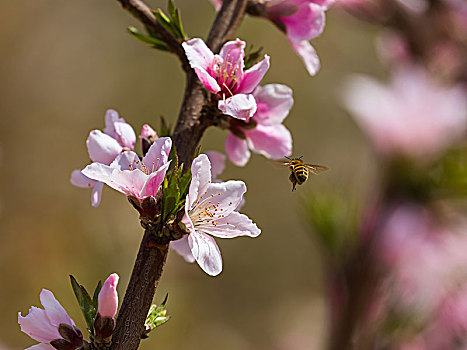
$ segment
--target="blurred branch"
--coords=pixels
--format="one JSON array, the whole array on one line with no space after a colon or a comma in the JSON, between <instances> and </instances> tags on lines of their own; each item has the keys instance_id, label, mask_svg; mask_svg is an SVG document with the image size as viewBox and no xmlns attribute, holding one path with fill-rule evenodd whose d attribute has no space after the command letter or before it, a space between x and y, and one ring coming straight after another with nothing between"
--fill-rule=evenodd
<instances>
[{"instance_id":1,"label":"blurred branch","mask_svg":"<svg viewBox=\"0 0 467 350\"><path fill-rule=\"evenodd\" d=\"M190 67L184 51L179 41L175 38L159 23L149 7L140 0L116 0L121 3L122 7L127 10L145 26L150 33L156 36L166 43L170 51L177 55L180 59L184 70L189 71Z\"/></svg>"},{"instance_id":2,"label":"blurred branch","mask_svg":"<svg viewBox=\"0 0 467 350\"><path fill-rule=\"evenodd\" d=\"M146 230L144 234L123 302L117 320L116 328L112 338L111 350L134 350L138 349L144 327L144 323L164 267L169 247L169 244L157 244L156 233ZM190 69L184 51L179 42L170 35L157 21L148 7L138 0L117 0L129 11L167 44L170 50L179 56L187 73L184 97L176 125L172 135L180 164L184 163L184 169L188 169L205 130L212 123L203 115L203 108L208 102L208 93L199 80L194 70ZM224 0L223 5L214 22L208 37L207 44L214 52L218 52L225 41L232 36L244 16L246 0Z\"/></svg>"}]
</instances>

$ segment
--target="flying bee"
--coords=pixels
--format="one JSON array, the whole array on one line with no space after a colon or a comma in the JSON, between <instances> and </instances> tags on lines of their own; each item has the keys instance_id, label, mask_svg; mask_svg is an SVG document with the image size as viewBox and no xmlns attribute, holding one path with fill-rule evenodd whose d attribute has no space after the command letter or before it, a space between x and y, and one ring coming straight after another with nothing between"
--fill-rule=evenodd
<instances>
[{"instance_id":1,"label":"flying bee","mask_svg":"<svg viewBox=\"0 0 467 350\"><path fill-rule=\"evenodd\" d=\"M301 185L307 181L309 172L314 174L318 174L329 169L328 167L314 164L307 164L302 161L302 156L295 158L284 157L290 161L278 163L283 166L288 166L291 172L289 179L293 186L292 191L296 190L296 184Z\"/></svg>"}]
</instances>

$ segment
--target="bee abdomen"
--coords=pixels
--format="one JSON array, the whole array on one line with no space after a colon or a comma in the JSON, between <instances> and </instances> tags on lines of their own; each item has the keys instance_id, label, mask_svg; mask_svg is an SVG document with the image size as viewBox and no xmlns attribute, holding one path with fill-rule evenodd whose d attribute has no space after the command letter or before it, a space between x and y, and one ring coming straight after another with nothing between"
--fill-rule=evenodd
<instances>
[{"instance_id":1,"label":"bee abdomen","mask_svg":"<svg viewBox=\"0 0 467 350\"><path fill-rule=\"evenodd\" d=\"M294 170L295 170L295 174L298 182L301 183L305 182L307 180L308 174L308 170L305 166L301 165L297 165Z\"/></svg>"}]
</instances>

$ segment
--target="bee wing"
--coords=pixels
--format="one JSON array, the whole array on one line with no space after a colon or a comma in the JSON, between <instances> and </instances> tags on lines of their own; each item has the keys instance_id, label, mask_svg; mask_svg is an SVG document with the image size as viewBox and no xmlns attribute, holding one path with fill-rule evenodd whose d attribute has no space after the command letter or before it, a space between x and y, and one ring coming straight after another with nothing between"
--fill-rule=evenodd
<instances>
[{"instance_id":1,"label":"bee wing","mask_svg":"<svg viewBox=\"0 0 467 350\"><path fill-rule=\"evenodd\" d=\"M290 162L289 161L277 160L275 161L271 161L274 165L279 166L289 166L290 164Z\"/></svg>"},{"instance_id":2,"label":"bee wing","mask_svg":"<svg viewBox=\"0 0 467 350\"><path fill-rule=\"evenodd\" d=\"M329 170L329 168L325 166L313 164L304 164L305 167L308 168L311 173L315 174L319 174L325 171Z\"/></svg>"}]
</instances>

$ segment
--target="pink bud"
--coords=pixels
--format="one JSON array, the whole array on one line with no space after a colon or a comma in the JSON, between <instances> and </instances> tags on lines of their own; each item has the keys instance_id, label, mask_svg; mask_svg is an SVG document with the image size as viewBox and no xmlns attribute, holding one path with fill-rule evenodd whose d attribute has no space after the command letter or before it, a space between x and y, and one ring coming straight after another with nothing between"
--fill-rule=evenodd
<instances>
[{"instance_id":1,"label":"pink bud","mask_svg":"<svg viewBox=\"0 0 467 350\"><path fill-rule=\"evenodd\" d=\"M118 306L118 295L116 289L118 283L119 277L115 272L108 277L103 286L99 294L98 299L98 312L101 316L113 318L116 314Z\"/></svg>"},{"instance_id":2,"label":"pink bud","mask_svg":"<svg viewBox=\"0 0 467 350\"><path fill-rule=\"evenodd\" d=\"M147 124L143 125L141 133L141 138L146 139L155 139L157 138L157 134L153 128Z\"/></svg>"}]
</instances>

